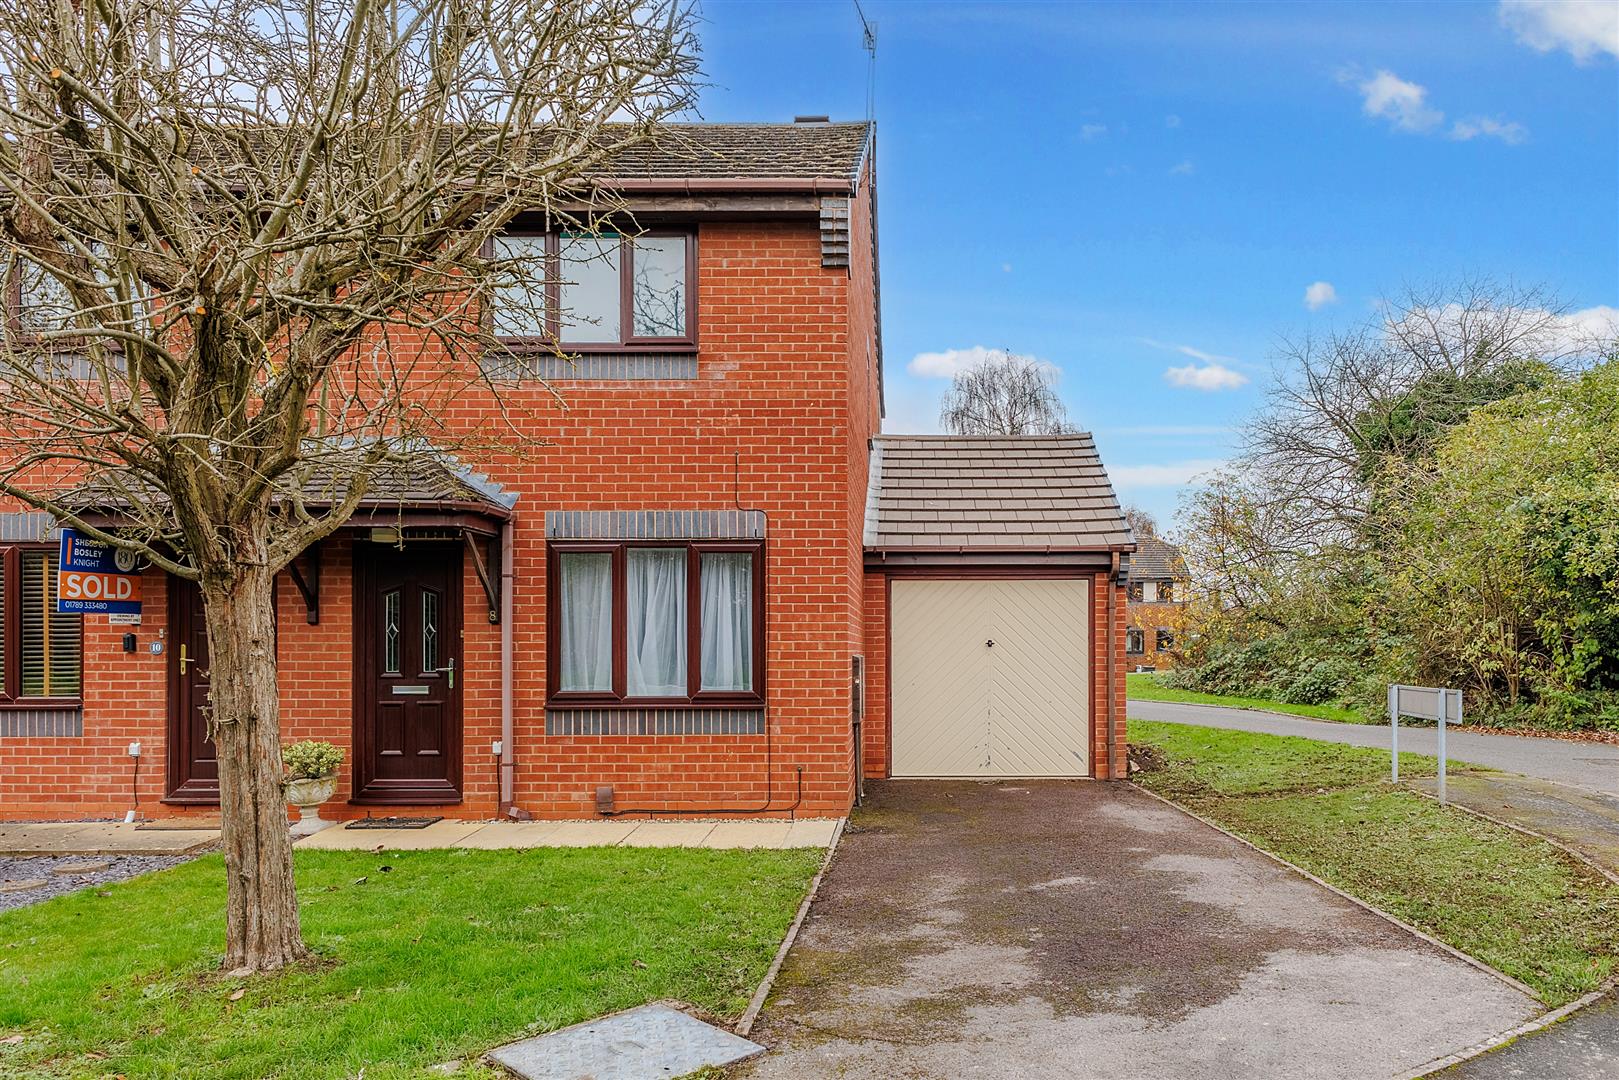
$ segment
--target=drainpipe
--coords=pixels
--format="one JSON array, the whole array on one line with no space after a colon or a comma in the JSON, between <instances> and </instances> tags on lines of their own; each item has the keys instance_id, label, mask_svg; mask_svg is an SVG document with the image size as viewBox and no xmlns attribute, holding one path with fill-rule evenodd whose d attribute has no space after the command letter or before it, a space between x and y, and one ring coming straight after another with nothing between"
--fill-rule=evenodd
<instances>
[{"instance_id":1,"label":"drainpipe","mask_svg":"<svg viewBox=\"0 0 1619 1080\"><path fill-rule=\"evenodd\" d=\"M500 581L501 625L500 630L501 736L499 791L499 816L526 820L529 815L514 805L514 608L514 521L508 520L502 527Z\"/></svg>"},{"instance_id":2,"label":"drainpipe","mask_svg":"<svg viewBox=\"0 0 1619 1080\"><path fill-rule=\"evenodd\" d=\"M1107 779L1113 779L1117 777L1115 716L1116 710L1116 650L1115 635L1116 581L1120 566L1120 555L1115 549L1111 556L1111 564L1106 583L1107 664L1106 669L1106 713Z\"/></svg>"}]
</instances>

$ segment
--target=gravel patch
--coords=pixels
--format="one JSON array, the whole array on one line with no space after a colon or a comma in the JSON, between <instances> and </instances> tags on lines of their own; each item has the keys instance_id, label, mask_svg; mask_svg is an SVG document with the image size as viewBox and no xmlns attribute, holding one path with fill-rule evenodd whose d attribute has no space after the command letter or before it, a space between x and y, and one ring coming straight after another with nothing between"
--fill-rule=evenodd
<instances>
[{"instance_id":1,"label":"gravel patch","mask_svg":"<svg viewBox=\"0 0 1619 1080\"><path fill-rule=\"evenodd\" d=\"M121 881L190 861L191 856L112 855L89 858L82 856L34 856L24 857L0 856L0 886L7 882L44 881L38 887L12 892L0 891L0 912L29 905L53 897L68 894L82 889Z\"/></svg>"}]
</instances>

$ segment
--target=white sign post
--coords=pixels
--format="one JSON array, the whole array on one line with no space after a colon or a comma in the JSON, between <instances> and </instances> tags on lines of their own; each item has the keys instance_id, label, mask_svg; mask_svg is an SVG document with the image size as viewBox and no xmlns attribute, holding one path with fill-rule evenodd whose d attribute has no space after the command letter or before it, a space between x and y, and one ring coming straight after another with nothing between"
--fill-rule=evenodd
<instances>
[{"instance_id":1,"label":"white sign post","mask_svg":"<svg viewBox=\"0 0 1619 1080\"><path fill-rule=\"evenodd\" d=\"M1453 689L1408 686L1395 684L1389 687L1389 711L1391 726L1392 781L1399 782L1399 751L1398 742L1399 720L1400 715L1437 721L1438 797L1442 805L1447 804L1446 783L1446 722L1461 723L1463 716L1462 691Z\"/></svg>"}]
</instances>

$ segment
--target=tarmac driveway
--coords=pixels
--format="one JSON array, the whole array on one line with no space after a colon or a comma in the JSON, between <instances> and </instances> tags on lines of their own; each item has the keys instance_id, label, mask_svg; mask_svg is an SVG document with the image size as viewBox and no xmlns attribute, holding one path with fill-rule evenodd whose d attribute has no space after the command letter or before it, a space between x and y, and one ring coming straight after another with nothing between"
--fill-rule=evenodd
<instances>
[{"instance_id":1,"label":"tarmac driveway","mask_svg":"<svg viewBox=\"0 0 1619 1080\"><path fill-rule=\"evenodd\" d=\"M856 812L752 1037L774 1051L741 1070L748 1077L959 1078L1383 1078L1403 1075L1539 1014L1539 1004L1501 981L1427 944L1127 785L1054 781L1005 782L904 781L872 784L867 806Z\"/></svg>"}]
</instances>

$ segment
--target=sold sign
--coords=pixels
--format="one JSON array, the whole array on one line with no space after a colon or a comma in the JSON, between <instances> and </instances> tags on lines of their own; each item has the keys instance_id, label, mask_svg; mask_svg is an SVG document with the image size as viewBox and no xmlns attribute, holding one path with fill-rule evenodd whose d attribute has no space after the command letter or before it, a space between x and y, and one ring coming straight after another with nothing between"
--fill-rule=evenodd
<instances>
[{"instance_id":1,"label":"sold sign","mask_svg":"<svg viewBox=\"0 0 1619 1080\"><path fill-rule=\"evenodd\" d=\"M58 572L58 613L140 614L141 610L141 576L133 553L80 534L70 529L62 529Z\"/></svg>"}]
</instances>

